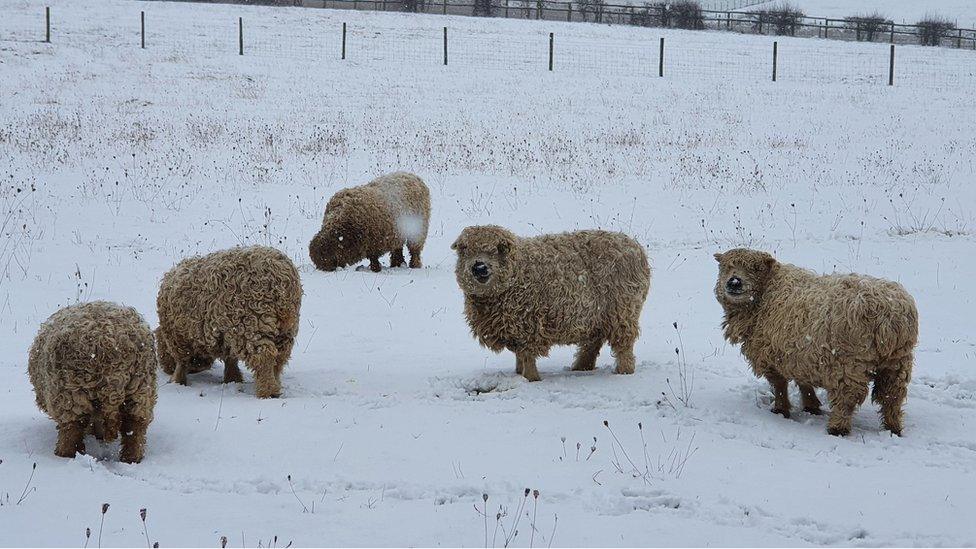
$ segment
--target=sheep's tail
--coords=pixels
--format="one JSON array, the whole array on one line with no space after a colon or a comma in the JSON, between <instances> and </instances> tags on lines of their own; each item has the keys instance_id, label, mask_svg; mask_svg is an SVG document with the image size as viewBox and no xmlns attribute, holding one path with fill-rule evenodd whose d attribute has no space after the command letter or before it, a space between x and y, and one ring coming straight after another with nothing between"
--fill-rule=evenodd
<instances>
[{"instance_id":1,"label":"sheep's tail","mask_svg":"<svg viewBox=\"0 0 976 549\"><path fill-rule=\"evenodd\" d=\"M95 411L92 424L92 432L98 440L109 442L113 441L118 437L120 429L120 417L118 408L108 408L102 407Z\"/></svg>"},{"instance_id":2,"label":"sheep's tail","mask_svg":"<svg viewBox=\"0 0 976 549\"><path fill-rule=\"evenodd\" d=\"M903 357L911 355L918 339L918 312L913 298L906 291L903 295L889 301L886 313L880 317L875 330L875 344L880 355L890 360L897 360Z\"/></svg>"}]
</instances>

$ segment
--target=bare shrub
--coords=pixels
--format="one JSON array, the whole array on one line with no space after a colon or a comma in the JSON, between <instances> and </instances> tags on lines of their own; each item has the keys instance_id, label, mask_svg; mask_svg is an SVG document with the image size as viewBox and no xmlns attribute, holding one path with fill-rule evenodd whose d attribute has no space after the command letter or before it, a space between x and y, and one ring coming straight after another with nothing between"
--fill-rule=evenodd
<instances>
[{"instance_id":1,"label":"bare shrub","mask_svg":"<svg viewBox=\"0 0 976 549\"><path fill-rule=\"evenodd\" d=\"M673 2L656 2L648 6L657 12L660 26L665 27L695 30L701 30L705 28L704 19L700 3L696 0L681 0Z\"/></svg>"},{"instance_id":2,"label":"bare shrub","mask_svg":"<svg viewBox=\"0 0 976 549\"><path fill-rule=\"evenodd\" d=\"M426 0L400 0L401 4L402 11L406 12L415 13L421 13L426 11Z\"/></svg>"},{"instance_id":3,"label":"bare shrub","mask_svg":"<svg viewBox=\"0 0 976 549\"><path fill-rule=\"evenodd\" d=\"M879 12L876 12L871 14L855 16L845 18L845 25L848 29L855 30L857 41L874 41L875 36L891 28L892 22Z\"/></svg>"},{"instance_id":4,"label":"bare shrub","mask_svg":"<svg viewBox=\"0 0 976 549\"><path fill-rule=\"evenodd\" d=\"M473 9L473 15L476 16L489 17L494 16L496 7L492 0L474 0Z\"/></svg>"},{"instance_id":5,"label":"bare shrub","mask_svg":"<svg viewBox=\"0 0 976 549\"><path fill-rule=\"evenodd\" d=\"M926 18L917 22L919 43L924 46L940 46L942 38L946 37L951 30L955 27L954 23L945 18L937 16L927 16Z\"/></svg>"},{"instance_id":6,"label":"bare shrub","mask_svg":"<svg viewBox=\"0 0 976 549\"><path fill-rule=\"evenodd\" d=\"M754 18L753 27L757 32L761 32L764 25L768 25L773 28L776 35L795 35L797 25L801 23L801 20L805 17L805 13L798 7L788 2L784 2L765 9L752 12Z\"/></svg>"},{"instance_id":7,"label":"bare shrub","mask_svg":"<svg viewBox=\"0 0 976 549\"><path fill-rule=\"evenodd\" d=\"M593 22L602 23L606 5L605 0L577 0L577 8L581 14L584 22L589 20L589 16L592 16Z\"/></svg>"}]
</instances>

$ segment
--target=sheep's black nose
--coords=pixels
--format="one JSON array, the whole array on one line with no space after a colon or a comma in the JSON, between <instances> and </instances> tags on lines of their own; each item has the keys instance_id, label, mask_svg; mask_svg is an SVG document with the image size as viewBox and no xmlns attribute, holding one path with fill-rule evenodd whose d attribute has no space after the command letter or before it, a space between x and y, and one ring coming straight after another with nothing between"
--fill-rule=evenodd
<instances>
[{"instance_id":1,"label":"sheep's black nose","mask_svg":"<svg viewBox=\"0 0 976 549\"><path fill-rule=\"evenodd\" d=\"M489 267L484 263L479 261L475 262L471 269L472 274L477 278L481 279L489 277Z\"/></svg>"},{"instance_id":2,"label":"sheep's black nose","mask_svg":"<svg viewBox=\"0 0 976 549\"><path fill-rule=\"evenodd\" d=\"M742 291L743 281L738 277L733 276L727 281L726 286L727 290L734 293Z\"/></svg>"}]
</instances>

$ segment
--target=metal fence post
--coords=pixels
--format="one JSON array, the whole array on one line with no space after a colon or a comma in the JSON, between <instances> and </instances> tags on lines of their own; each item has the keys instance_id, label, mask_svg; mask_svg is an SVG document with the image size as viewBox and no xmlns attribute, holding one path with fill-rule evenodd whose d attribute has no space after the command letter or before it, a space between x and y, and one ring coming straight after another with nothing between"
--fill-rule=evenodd
<instances>
[{"instance_id":1,"label":"metal fence post","mask_svg":"<svg viewBox=\"0 0 976 549\"><path fill-rule=\"evenodd\" d=\"M553 72L553 55L554 37L554 33L549 33L549 57L548 70Z\"/></svg>"},{"instance_id":2,"label":"metal fence post","mask_svg":"<svg viewBox=\"0 0 976 549\"><path fill-rule=\"evenodd\" d=\"M448 30L446 26L443 29L443 63L445 66L448 65Z\"/></svg>"},{"instance_id":3,"label":"metal fence post","mask_svg":"<svg viewBox=\"0 0 976 549\"><path fill-rule=\"evenodd\" d=\"M893 87L894 77L894 65L895 45L891 43L890 47L889 70L889 74L888 85Z\"/></svg>"},{"instance_id":4,"label":"metal fence post","mask_svg":"<svg viewBox=\"0 0 976 549\"><path fill-rule=\"evenodd\" d=\"M145 15L144 11L140 11L141 29L141 48L145 50Z\"/></svg>"},{"instance_id":5,"label":"metal fence post","mask_svg":"<svg viewBox=\"0 0 976 549\"><path fill-rule=\"evenodd\" d=\"M664 77L664 47L665 41L664 37L660 37L659 58L659 77Z\"/></svg>"},{"instance_id":6,"label":"metal fence post","mask_svg":"<svg viewBox=\"0 0 976 549\"><path fill-rule=\"evenodd\" d=\"M45 42L50 44L51 40L51 26L50 7L45 7L46 34Z\"/></svg>"},{"instance_id":7,"label":"metal fence post","mask_svg":"<svg viewBox=\"0 0 976 549\"><path fill-rule=\"evenodd\" d=\"M244 54L243 26L242 17L239 17L239 55L243 56Z\"/></svg>"},{"instance_id":8,"label":"metal fence post","mask_svg":"<svg viewBox=\"0 0 976 549\"><path fill-rule=\"evenodd\" d=\"M444 0L443 3L443 9L442 14L445 15L447 14L447 4L448 4L447 0Z\"/></svg>"},{"instance_id":9,"label":"metal fence post","mask_svg":"<svg viewBox=\"0 0 976 549\"><path fill-rule=\"evenodd\" d=\"M773 51L772 74L772 81L775 82L777 81L777 58L778 42L774 40L773 47Z\"/></svg>"},{"instance_id":10,"label":"metal fence post","mask_svg":"<svg viewBox=\"0 0 976 549\"><path fill-rule=\"evenodd\" d=\"M346 44L347 24L343 21L342 28L341 53L341 59L344 60L346 59Z\"/></svg>"}]
</instances>

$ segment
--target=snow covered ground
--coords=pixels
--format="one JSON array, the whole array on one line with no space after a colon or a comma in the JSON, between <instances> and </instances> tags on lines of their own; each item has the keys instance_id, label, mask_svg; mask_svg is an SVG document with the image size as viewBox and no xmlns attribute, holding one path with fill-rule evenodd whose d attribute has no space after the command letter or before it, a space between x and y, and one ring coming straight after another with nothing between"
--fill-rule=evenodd
<instances>
[{"instance_id":1,"label":"snow covered ground","mask_svg":"<svg viewBox=\"0 0 976 549\"><path fill-rule=\"evenodd\" d=\"M105 545L215 546L300 545L656 545L976 545L976 343L972 281L976 268L976 148L971 87L896 85L826 77L768 82L766 72L674 71L662 80L599 61L601 43L653 40L662 33L593 25L185 4L53 1L54 44L40 44L44 2L4 0L0 44L0 266L0 545L84 545L86 527ZM221 387L217 368L177 387L160 374L160 397L143 464L119 464L116 445L88 444L91 454L70 460L54 457L55 425L36 409L26 373L27 350L39 323L59 307L81 300L108 299L136 306L153 326L159 277L180 258L243 243L267 243L286 251L301 269L305 291L299 340L284 376L284 399L257 400L252 382ZM790 421L770 413L771 394L721 336L712 253L742 245L772 250L780 259L823 271L857 271L899 280L915 295L923 320L903 439L879 431L875 407L861 407L849 438L826 436L825 418L796 413ZM528 384L514 374L514 357L480 349L464 323L449 245L465 225L491 222L527 235L589 227L626 231L647 247L654 271L634 376L614 376L607 349L593 373L568 372L573 349L558 348L539 364L542 382ZM395 169L416 171L432 188L433 216L423 270L314 272L305 249L331 193ZM335 50L340 22L349 20L352 43L424 44L443 24L475 46L446 68L407 48L353 49L342 63ZM504 57L553 30L592 50L589 57L548 74L526 53L521 64ZM670 31L668 43L694 39L703 53L732 43L738 52L767 51L764 37ZM807 58L873 59L874 45L806 40ZM234 49L238 14L253 37L263 24L300 45L266 42L240 58ZM140 9L152 30L147 50L137 49ZM692 389L688 407L676 397L683 368ZM209 42L178 42L217 28ZM313 56L314 35L330 48ZM147 508L148 537L138 515Z\"/></svg>"}]
</instances>

